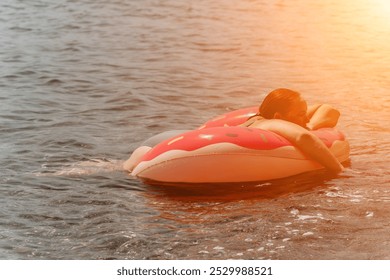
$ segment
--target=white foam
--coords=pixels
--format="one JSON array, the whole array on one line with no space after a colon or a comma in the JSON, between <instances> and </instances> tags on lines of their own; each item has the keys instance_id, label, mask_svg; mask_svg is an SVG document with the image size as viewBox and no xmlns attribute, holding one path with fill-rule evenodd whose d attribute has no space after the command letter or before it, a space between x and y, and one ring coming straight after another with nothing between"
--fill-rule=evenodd
<instances>
[{"instance_id":1,"label":"white foam","mask_svg":"<svg viewBox=\"0 0 390 280\"><path fill-rule=\"evenodd\" d=\"M86 161L76 162L68 166L63 167L59 170L53 170L53 172L38 172L34 174L37 176L79 176L96 174L100 173L117 171L122 170L123 161L117 160L108 160L96 159L92 159ZM42 168L48 169L47 165Z\"/></svg>"}]
</instances>

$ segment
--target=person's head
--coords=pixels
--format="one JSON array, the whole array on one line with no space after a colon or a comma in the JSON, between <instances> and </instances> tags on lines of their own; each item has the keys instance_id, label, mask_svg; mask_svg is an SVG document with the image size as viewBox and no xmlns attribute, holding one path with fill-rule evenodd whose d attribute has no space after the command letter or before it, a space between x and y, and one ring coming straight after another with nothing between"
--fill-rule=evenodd
<instances>
[{"instance_id":1,"label":"person's head","mask_svg":"<svg viewBox=\"0 0 390 280\"><path fill-rule=\"evenodd\" d=\"M259 108L259 114L263 117L267 119L280 119L288 121L299 125L305 128L308 121L307 114L307 106L306 101L302 98L298 92L291 90L283 88L279 88L270 92L265 98Z\"/></svg>"}]
</instances>

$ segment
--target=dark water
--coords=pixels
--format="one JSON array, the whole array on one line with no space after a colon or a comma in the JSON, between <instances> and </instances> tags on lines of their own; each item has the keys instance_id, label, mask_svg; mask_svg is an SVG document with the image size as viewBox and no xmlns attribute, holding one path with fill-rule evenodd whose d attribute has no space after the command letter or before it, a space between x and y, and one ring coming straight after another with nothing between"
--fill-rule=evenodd
<instances>
[{"instance_id":1,"label":"dark water","mask_svg":"<svg viewBox=\"0 0 390 280\"><path fill-rule=\"evenodd\" d=\"M390 259L390 176L389 172L390 62L390 6L385 0L329 1L314 2L306 0L290 1L243 0L239 1L199 1L147 0L143 1L61 0L1 0L0 7L0 246L0 259L333 259ZM214 116L235 109L258 104L268 91L278 87L287 87L300 91L310 103L329 103L340 109L342 116L339 125L351 143L351 160L344 173L334 177L322 171L277 181L250 184L167 187L145 185L121 170L121 164L144 139L165 130L194 128Z\"/></svg>"}]
</instances>

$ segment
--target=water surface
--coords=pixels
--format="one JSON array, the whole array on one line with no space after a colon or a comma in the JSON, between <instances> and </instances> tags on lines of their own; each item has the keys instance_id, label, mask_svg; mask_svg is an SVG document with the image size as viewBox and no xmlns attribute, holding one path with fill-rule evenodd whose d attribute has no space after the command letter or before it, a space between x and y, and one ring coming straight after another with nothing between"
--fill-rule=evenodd
<instances>
[{"instance_id":1,"label":"water surface","mask_svg":"<svg viewBox=\"0 0 390 280\"><path fill-rule=\"evenodd\" d=\"M289 1L242 0L238 1L163 1L151 0L141 1L3 0L0 4L0 193L0 259L344 259L390 259L389 222L390 209L389 138L390 39L389 6L385 0L329 1L319 3L307 0ZM351 160L342 174L334 176L322 171L276 181L246 184L169 187L145 185L121 170L121 164L144 139L163 131L174 129L192 129L209 119L225 112L259 103L267 92L280 86L299 90L310 103L330 103L343 113L338 126L348 137L351 147Z\"/></svg>"}]
</instances>

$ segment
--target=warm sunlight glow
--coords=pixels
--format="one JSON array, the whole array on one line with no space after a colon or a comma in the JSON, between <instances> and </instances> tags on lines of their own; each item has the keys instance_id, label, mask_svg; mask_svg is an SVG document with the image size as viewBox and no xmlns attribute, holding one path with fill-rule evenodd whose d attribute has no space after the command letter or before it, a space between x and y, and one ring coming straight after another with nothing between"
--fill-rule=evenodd
<instances>
[{"instance_id":1,"label":"warm sunlight glow","mask_svg":"<svg viewBox=\"0 0 390 280\"><path fill-rule=\"evenodd\" d=\"M384 14L389 15L390 9L390 1L386 0L375 0L373 1L372 1L374 6L378 6L376 7L381 10Z\"/></svg>"},{"instance_id":2,"label":"warm sunlight glow","mask_svg":"<svg viewBox=\"0 0 390 280\"><path fill-rule=\"evenodd\" d=\"M389 16L390 14L390 1L388 0L370 0L369 3L368 7L371 7L373 14L374 17L378 17L390 26Z\"/></svg>"}]
</instances>

